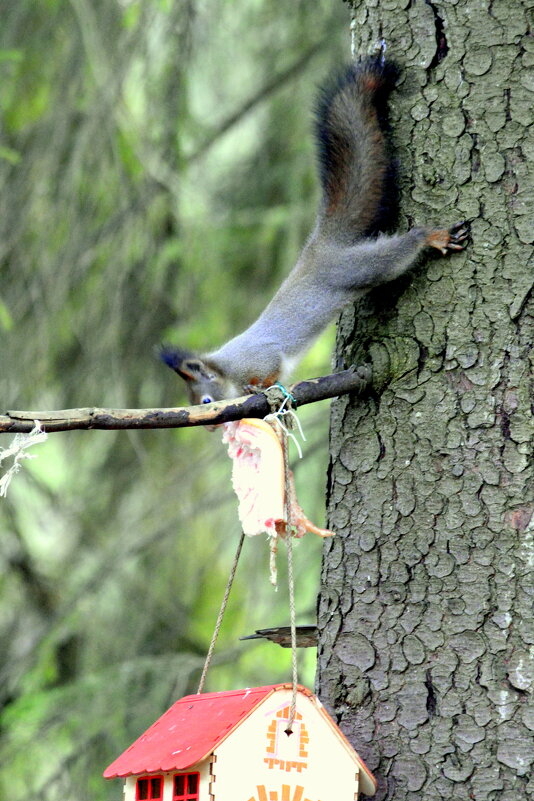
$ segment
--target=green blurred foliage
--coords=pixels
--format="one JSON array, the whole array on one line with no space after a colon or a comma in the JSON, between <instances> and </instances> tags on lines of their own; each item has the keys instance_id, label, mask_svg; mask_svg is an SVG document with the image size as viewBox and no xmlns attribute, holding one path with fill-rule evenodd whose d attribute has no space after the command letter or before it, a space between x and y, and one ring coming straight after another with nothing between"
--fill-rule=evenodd
<instances>
[{"instance_id":1,"label":"green blurred foliage","mask_svg":"<svg viewBox=\"0 0 534 801\"><path fill-rule=\"evenodd\" d=\"M313 223L317 194L310 120L315 87L333 65L348 57L347 11L338 0L295 0L290 4L245 0L21 0L0 3L0 172L3 188L0 199L0 407L45 409L87 406L172 406L186 401L176 377L154 358L153 346L164 340L199 348L216 346L251 322L293 263ZM46 801L120 798L120 787L101 778L102 769L177 697L195 690L239 535L228 461L218 435L198 431L76 432L52 435L15 477L0 510L0 797L16 801L34 796ZM284 681L290 676L290 652L268 643L239 643L238 637L257 628L289 622L283 547L279 552L279 592L269 586L267 542L247 539L206 689L214 690ZM300 414L308 440L295 474L301 503L313 520L323 522L328 403L306 408ZM310 535L295 548L298 622L314 621L321 544ZM332 330L313 349L299 369L300 376L329 372ZM302 682L313 685L315 651L300 651Z\"/></svg>"}]
</instances>

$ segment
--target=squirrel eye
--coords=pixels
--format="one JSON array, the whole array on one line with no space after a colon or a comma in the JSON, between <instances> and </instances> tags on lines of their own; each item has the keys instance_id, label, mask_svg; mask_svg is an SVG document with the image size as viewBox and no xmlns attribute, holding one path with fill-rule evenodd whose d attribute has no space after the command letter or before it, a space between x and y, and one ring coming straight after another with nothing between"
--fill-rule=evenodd
<instances>
[{"instance_id":1,"label":"squirrel eye","mask_svg":"<svg viewBox=\"0 0 534 801\"><path fill-rule=\"evenodd\" d=\"M210 403L214 400L213 399L210 395L203 395L201 398L201 403L204 404Z\"/></svg>"}]
</instances>

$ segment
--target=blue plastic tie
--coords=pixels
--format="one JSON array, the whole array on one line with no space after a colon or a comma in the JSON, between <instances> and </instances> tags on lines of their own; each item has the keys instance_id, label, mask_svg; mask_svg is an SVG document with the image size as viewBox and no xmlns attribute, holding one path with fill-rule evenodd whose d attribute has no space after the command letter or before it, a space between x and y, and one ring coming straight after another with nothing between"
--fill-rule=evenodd
<instances>
[{"instance_id":1,"label":"blue plastic tie","mask_svg":"<svg viewBox=\"0 0 534 801\"><path fill-rule=\"evenodd\" d=\"M296 408L297 404L297 403L296 399L292 393L288 390L284 386L281 382L277 381L276 380L275 385L275 386L279 387L283 393L285 398L289 399Z\"/></svg>"}]
</instances>

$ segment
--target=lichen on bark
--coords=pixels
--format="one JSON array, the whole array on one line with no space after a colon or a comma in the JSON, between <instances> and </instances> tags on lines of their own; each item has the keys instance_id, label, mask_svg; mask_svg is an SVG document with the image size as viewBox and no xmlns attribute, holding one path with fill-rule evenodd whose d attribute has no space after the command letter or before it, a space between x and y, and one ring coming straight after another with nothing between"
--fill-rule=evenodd
<instances>
[{"instance_id":1,"label":"lichen on bark","mask_svg":"<svg viewBox=\"0 0 534 801\"><path fill-rule=\"evenodd\" d=\"M377 291L341 317L337 347L339 366L372 361L377 378L374 393L364 400L341 398L332 406L328 525L339 534L325 546L318 614L320 633L317 686L320 696L379 780L378 799L466 799L512 801L534 796L534 622L534 494L532 476L534 208L534 44L532 7L519 0L446 2L353 0L355 51L365 54L381 36L404 69L392 101L391 122L401 189L401 224L449 224L465 217L471 224L471 242L465 254L429 259L394 285Z\"/></svg>"}]
</instances>

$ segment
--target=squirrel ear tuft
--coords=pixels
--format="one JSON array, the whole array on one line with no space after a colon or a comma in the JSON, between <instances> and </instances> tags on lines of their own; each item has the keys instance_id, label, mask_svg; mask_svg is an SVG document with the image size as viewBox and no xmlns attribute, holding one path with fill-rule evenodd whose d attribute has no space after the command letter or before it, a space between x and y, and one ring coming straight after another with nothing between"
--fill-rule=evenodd
<instances>
[{"instance_id":1,"label":"squirrel ear tuft","mask_svg":"<svg viewBox=\"0 0 534 801\"><path fill-rule=\"evenodd\" d=\"M208 369L202 360L192 352L187 350L166 346L162 346L159 350L159 356L166 365L172 369L186 381L212 378L213 374Z\"/></svg>"}]
</instances>

